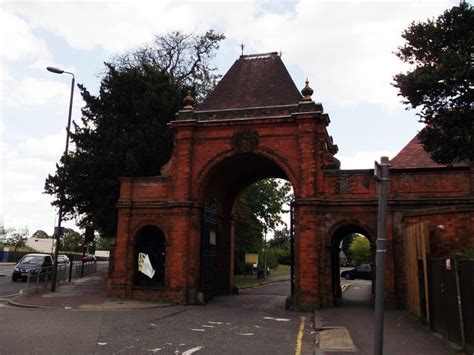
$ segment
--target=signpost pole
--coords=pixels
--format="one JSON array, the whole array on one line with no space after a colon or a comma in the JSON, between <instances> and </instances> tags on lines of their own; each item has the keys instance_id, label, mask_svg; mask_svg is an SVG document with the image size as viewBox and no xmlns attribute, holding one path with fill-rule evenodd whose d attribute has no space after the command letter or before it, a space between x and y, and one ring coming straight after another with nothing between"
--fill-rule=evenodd
<instances>
[{"instance_id":1,"label":"signpost pole","mask_svg":"<svg viewBox=\"0 0 474 355\"><path fill-rule=\"evenodd\" d=\"M374 342L374 355L383 355L383 343L384 321L384 278L386 251L386 228L387 206L388 194L389 172L389 161L388 157L381 157L381 162L379 165L376 161L374 171L376 179L379 183L378 221L377 231L378 229L376 252L376 280L375 309Z\"/></svg>"}]
</instances>

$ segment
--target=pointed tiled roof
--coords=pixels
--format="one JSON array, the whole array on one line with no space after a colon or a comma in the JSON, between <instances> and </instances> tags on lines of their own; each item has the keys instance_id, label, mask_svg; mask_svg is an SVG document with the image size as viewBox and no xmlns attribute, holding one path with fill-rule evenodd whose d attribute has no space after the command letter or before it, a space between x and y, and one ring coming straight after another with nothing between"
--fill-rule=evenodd
<instances>
[{"instance_id":1,"label":"pointed tiled roof","mask_svg":"<svg viewBox=\"0 0 474 355\"><path fill-rule=\"evenodd\" d=\"M196 110L198 111L236 109L259 107L296 104L303 99L300 93L290 76L279 55L275 52L266 54L254 55L243 55L235 62L216 87Z\"/></svg>"},{"instance_id":2,"label":"pointed tiled roof","mask_svg":"<svg viewBox=\"0 0 474 355\"><path fill-rule=\"evenodd\" d=\"M431 158L430 154L425 151L417 135L390 161L391 168L427 168L446 167L446 165L438 164Z\"/></svg>"}]
</instances>

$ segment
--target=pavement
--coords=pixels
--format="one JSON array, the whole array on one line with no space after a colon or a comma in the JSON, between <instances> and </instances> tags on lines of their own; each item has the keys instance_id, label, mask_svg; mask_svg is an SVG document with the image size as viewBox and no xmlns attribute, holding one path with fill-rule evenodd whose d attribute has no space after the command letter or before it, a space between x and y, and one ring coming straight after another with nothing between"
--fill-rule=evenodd
<instances>
[{"instance_id":1,"label":"pavement","mask_svg":"<svg viewBox=\"0 0 474 355\"><path fill-rule=\"evenodd\" d=\"M371 283L363 280L355 280L347 283L343 296L337 307L318 310L314 313L314 321L317 347L316 354L345 355L349 353L360 354L372 354L374 341L374 308L371 295ZM448 341L432 331L416 317L403 310L386 308L384 312L383 355L414 354L445 355L463 354L460 347Z\"/></svg>"},{"instance_id":2,"label":"pavement","mask_svg":"<svg viewBox=\"0 0 474 355\"><path fill-rule=\"evenodd\" d=\"M37 292L32 291L23 293L19 296L9 300L9 304L14 306L31 308L56 309L63 309L81 311L115 311L154 308L167 307L175 305L171 303L162 303L107 297L106 283L107 275L107 268L98 268L97 272L82 278L74 279L70 282L64 282L59 284L54 293L48 290Z\"/></svg>"},{"instance_id":3,"label":"pavement","mask_svg":"<svg viewBox=\"0 0 474 355\"><path fill-rule=\"evenodd\" d=\"M341 306L315 311L314 316L314 324L316 340L316 355L327 354L335 355L339 354L345 355L349 352L357 354L373 354L373 325L374 313L373 306L370 300L370 284L358 284L357 280L349 285L344 287L345 291ZM70 283L62 283L54 293L47 291L35 293L23 294L9 301L11 305L22 307L65 309L75 311L119 311L173 306L175 304L112 298L106 296L106 286L107 268L102 268L95 273L80 279L75 279ZM415 354L446 355L460 354L460 348L432 332L416 318L402 310L388 309L385 311L384 328L384 354ZM275 281L285 281L284 277Z\"/></svg>"}]
</instances>

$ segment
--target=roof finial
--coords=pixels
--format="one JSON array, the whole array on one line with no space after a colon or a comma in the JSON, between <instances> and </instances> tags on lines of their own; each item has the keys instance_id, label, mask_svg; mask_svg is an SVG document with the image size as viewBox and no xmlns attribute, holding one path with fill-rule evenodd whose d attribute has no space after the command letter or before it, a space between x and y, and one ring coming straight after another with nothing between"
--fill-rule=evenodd
<instances>
[{"instance_id":1,"label":"roof finial","mask_svg":"<svg viewBox=\"0 0 474 355\"><path fill-rule=\"evenodd\" d=\"M241 56L245 55L244 54L244 50L245 46L243 43L243 41L240 46L241 50Z\"/></svg>"},{"instance_id":2,"label":"roof finial","mask_svg":"<svg viewBox=\"0 0 474 355\"><path fill-rule=\"evenodd\" d=\"M309 81L307 77L305 83L306 84L304 88L301 91L301 92L303 96L303 100L308 101L312 100L311 99L312 94L314 93L313 88L312 90L310 86L309 88Z\"/></svg>"},{"instance_id":3,"label":"roof finial","mask_svg":"<svg viewBox=\"0 0 474 355\"><path fill-rule=\"evenodd\" d=\"M196 100L192 97L191 92L191 90L188 90L187 96L185 97L183 101L184 105L183 109L186 110L193 110L196 103Z\"/></svg>"}]
</instances>

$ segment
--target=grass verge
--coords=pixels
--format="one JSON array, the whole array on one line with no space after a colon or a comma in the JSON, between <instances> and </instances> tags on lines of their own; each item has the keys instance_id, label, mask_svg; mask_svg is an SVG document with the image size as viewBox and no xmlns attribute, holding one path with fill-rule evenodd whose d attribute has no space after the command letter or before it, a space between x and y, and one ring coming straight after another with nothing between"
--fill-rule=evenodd
<instances>
[{"instance_id":1,"label":"grass verge","mask_svg":"<svg viewBox=\"0 0 474 355\"><path fill-rule=\"evenodd\" d=\"M260 285L273 280L279 277L284 276L290 276L290 265L280 265L275 269L270 270L270 275L265 279L257 279L257 274L249 275L234 275L234 285L240 288L242 288Z\"/></svg>"}]
</instances>

